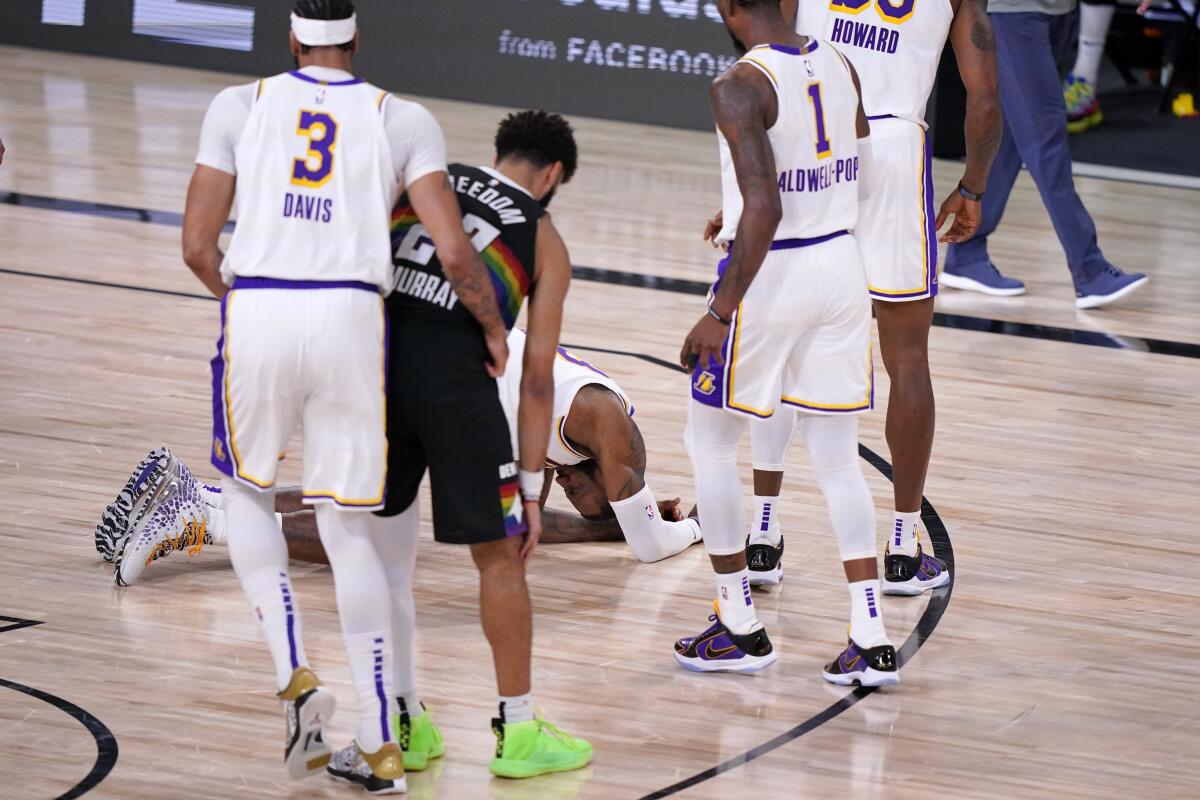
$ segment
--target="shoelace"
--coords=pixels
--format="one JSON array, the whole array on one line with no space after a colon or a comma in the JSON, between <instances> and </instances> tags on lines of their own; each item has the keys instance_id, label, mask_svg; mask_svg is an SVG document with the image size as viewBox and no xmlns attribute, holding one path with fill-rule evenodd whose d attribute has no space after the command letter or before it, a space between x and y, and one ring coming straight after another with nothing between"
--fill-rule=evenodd
<instances>
[{"instance_id":1,"label":"shoelace","mask_svg":"<svg viewBox=\"0 0 1200 800\"><path fill-rule=\"evenodd\" d=\"M534 716L538 724L539 733L545 732L573 749L578 747L578 742L575 738L563 731L553 724L545 720L540 713Z\"/></svg>"}]
</instances>

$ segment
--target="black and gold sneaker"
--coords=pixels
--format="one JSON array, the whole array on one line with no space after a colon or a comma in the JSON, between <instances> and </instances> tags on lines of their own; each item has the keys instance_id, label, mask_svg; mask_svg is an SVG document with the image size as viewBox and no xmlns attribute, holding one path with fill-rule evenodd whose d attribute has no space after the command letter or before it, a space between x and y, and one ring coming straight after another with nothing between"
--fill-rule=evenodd
<instances>
[{"instance_id":1,"label":"black and gold sneaker","mask_svg":"<svg viewBox=\"0 0 1200 800\"><path fill-rule=\"evenodd\" d=\"M336 699L333 693L323 686L315 674L308 667L300 667L294 670L288 686L276 696L284 703L287 722L287 737L285 747L285 764L290 778L299 779L315 773L330 763L331 749L324 739L323 729L330 721L336 708Z\"/></svg>"},{"instance_id":2,"label":"black and gold sneaker","mask_svg":"<svg viewBox=\"0 0 1200 800\"><path fill-rule=\"evenodd\" d=\"M839 685L860 685L870 687L898 684L900 680L898 672L895 648L890 644L881 645L873 648L861 648L851 639L837 659L824 667L823 676L826 681Z\"/></svg>"},{"instance_id":3,"label":"black and gold sneaker","mask_svg":"<svg viewBox=\"0 0 1200 800\"><path fill-rule=\"evenodd\" d=\"M783 575L782 557L784 550L784 542L781 535L778 546L772 545L769 539L764 536L757 537L749 536L747 540L746 556L750 576L749 580L750 586L777 585L781 583Z\"/></svg>"}]
</instances>

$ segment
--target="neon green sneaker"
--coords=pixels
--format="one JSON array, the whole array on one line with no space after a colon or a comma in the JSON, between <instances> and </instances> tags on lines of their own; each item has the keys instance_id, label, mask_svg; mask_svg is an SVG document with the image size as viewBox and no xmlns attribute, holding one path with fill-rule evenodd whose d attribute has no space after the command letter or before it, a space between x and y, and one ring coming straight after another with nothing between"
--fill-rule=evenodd
<instances>
[{"instance_id":1,"label":"neon green sneaker","mask_svg":"<svg viewBox=\"0 0 1200 800\"><path fill-rule=\"evenodd\" d=\"M493 731L497 738L496 757L491 761L490 770L494 775L509 778L527 778L554 772L562 772L582 768L590 762L593 752L592 745L585 740L574 738L539 717L533 720L514 723L505 723L497 717L492 720Z\"/></svg>"},{"instance_id":2,"label":"neon green sneaker","mask_svg":"<svg viewBox=\"0 0 1200 800\"><path fill-rule=\"evenodd\" d=\"M423 707L421 713L415 717L411 717L402 698L397 698L400 712L392 716L391 720L393 733L403 752L404 767L406 771L418 772L426 769L430 760L441 757L444 753L444 743L441 733L434 723L429 711Z\"/></svg>"}]
</instances>

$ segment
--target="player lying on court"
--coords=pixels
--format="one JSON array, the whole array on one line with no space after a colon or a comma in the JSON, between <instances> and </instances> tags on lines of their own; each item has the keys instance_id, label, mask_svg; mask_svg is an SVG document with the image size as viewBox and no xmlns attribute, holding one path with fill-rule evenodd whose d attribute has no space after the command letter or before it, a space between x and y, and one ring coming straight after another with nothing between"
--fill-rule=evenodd
<instances>
[{"instance_id":1,"label":"player lying on court","mask_svg":"<svg viewBox=\"0 0 1200 800\"><path fill-rule=\"evenodd\" d=\"M645 480L646 452L628 395L613 379L560 348L554 367L555 394L552 438L542 496L543 544L625 539L638 560L649 563L675 555L701 539L697 520L681 518L678 499L656 502ZM196 480L187 466L164 447L150 452L138 465L115 501L106 508L95 534L96 548L105 560L115 563L114 578L118 585L133 585L148 565L177 551L193 554L205 546L224 543L227 533L219 489ZM276 511L293 560L328 563L318 535L314 513L303 505L299 488L282 489L276 496ZM515 441L520 369L513 366L524 356L525 332L515 329L509 336L510 366L497 383L512 437ZM578 514L544 508L553 480L557 481ZM623 485L631 482L642 487L635 495L619 500ZM645 507L657 503L661 513L651 518ZM165 500L182 494L182 502L169 504ZM166 490L167 483L178 484L178 491Z\"/></svg>"}]
</instances>

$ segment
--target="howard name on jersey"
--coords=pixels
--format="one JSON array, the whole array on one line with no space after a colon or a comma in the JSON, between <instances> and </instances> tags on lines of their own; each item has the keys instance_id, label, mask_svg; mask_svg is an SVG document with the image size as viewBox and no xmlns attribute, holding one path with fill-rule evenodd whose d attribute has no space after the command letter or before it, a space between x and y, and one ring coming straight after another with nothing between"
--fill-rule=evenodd
<instances>
[{"instance_id":1,"label":"howard name on jersey","mask_svg":"<svg viewBox=\"0 0 1200 800\"><path fill-rule=\"evenodd\" d=\"M545 211L524 189L494 170L451 163L449 167L450 182L456 193L463 216L464 229L489 271L501 313L509 329L514 325L533 275L538 222ZM389 301L418 314L452 315L468 324L476 324L467 309L458 306L458 298L445 275L432 242L407 197L402 196L393 213L391 233L395 267L393 291Z\"/></svg>"}]
</instances>

